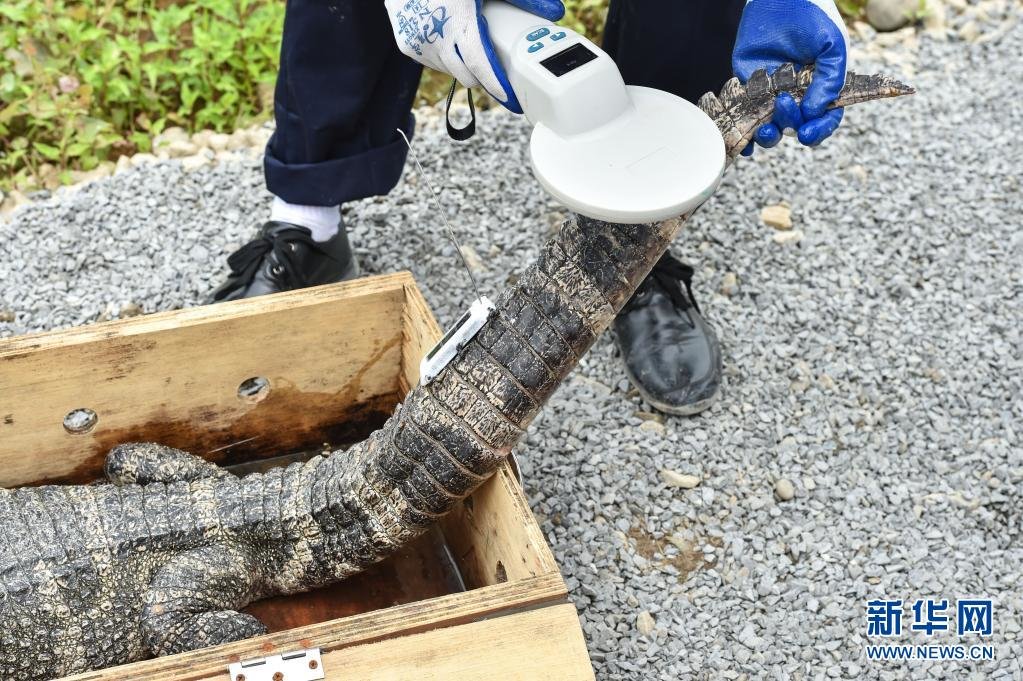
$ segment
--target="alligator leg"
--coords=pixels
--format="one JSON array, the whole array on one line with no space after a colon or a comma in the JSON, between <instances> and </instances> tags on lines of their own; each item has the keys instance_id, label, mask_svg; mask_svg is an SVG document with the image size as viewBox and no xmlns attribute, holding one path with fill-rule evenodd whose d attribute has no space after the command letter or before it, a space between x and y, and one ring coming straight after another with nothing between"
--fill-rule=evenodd
<instances>
[{"instance_id":1,"label":"alligator leg","mask_svg":"<svg viewBox=\"0 0 1023 681\"><path fill-rule=\"evenodd\" d=\"M243 549L222 545L212 545L190 551L176 557L157 571L145 596L140 625L145 646L152 655L159 656L189 651L245 639L267 633L267 629L256 617L236 611L256 598L260 572L258 564Z\"/></svg>"},{"instance_id":2,"label":"alligator leg","mask_svg":"<svg viewBox=\"0 0 1023 681\"><path fill-rule=\"evenodd\" d=\"M135 484L144 485L155 482L169 483L182 481L187 482L203 478L231 477L230 473L210 462L184 451L153 443L128 443L116 447L110 451L106 459L104 470L107 479L116 485Z\"/></svg>"}]
</instances>

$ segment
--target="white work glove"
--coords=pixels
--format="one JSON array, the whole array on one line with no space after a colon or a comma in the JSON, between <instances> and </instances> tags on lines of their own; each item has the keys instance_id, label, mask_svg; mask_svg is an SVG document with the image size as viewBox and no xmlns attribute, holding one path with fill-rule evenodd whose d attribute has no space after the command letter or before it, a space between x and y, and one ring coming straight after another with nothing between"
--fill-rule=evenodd
<instances>
[{"instance_id":1,"label":"white work glove","mask_svg":"<svg viewBox=\"0 0 1023 681\"><path fill-rule=\"evenodd\" d=\"M385 0L397 44L401 52L428 67L452 75L465 87L481 86L500 103L516 113L523 113L504 69L498 61L481 8L482 0ZM565 9L561 0L504 0L513 5L549 21L556 21L563 17Z\"/></svg>"}]
</instances>

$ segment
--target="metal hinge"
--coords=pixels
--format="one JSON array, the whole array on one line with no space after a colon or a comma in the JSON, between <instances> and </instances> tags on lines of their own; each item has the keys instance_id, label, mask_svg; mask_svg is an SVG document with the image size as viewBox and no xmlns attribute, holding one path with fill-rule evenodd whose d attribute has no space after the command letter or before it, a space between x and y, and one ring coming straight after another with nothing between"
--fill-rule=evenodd
<instances>
[{"instance_id":1,"label":"metal hinge","mask_svg":"<svg viewBox=\"0 0 1023 681\"><path fill-rule=\"evenodd\" d=\"M230 681L317 681L325 678L319 648L315 648L238 662L229 665Z\"/></svg>"}]
</instances>

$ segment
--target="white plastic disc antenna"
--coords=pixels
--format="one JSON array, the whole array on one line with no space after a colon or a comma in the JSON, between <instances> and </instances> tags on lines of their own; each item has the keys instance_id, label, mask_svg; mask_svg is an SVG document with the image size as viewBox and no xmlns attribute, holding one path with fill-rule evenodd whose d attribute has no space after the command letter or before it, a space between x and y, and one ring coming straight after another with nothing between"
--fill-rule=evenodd
<instances>
[{"instance_id":1,"label":"white plastic disc antenna","mask_svg":"<svg viewBox=\"0 0 1023 681\"><path fill-rule=\"evenodd\" d=\"M495 48L528 119L535 125L530 144L532 169L542 186L569 209L593 218L628 224L652 222L676 217L694 209L710 197L719 182L725 166L724 141L714 122L694 105L674 95L649 88L626 86L613 60L585 37L518 9L503 0L488 0L484 7Z\"/></svg>"},{"instance_id":2,"label":"white plastic disc antenna","mask_svg":"<svg viewBox=\"0 0 1023 681\"><path fill-rule=\"evenodd\" d=\"M714 123L697 107L671 94L647 88L628 87L634 106L633 111L590 133L566 137L560 136L543 124L537 124L532 135L530 149L534 174L547 191L567 207L583 215L611 222L629 224L654 222L680 216L696 208L708 199L717 187L725 166L725 144Z\"/></svg>"}]
</instances>

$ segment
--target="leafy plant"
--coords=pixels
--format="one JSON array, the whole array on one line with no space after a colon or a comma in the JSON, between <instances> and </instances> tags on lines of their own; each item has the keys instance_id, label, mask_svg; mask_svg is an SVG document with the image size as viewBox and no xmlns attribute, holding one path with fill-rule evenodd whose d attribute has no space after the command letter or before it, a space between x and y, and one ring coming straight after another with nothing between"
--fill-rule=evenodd
<instances>
[{"instance_id":1,"label":"leafy plant","mask_svg":"<svg viewBox=\"0 0 1023 681\"><path fill-rule=\"evenodd\" d=\"M120 155L149 149L151 137L168 125L228 130L265 111L266 94L276 75L284 2L270 0L6 0L0 7L0 183L41 185L67 170L89 170Z\"/></svg>"},{"instance_id":2,"label":"leafy plant","mask_svg":"<svg viewBox=\"0 0 1023 681\"><path fill-rule=\"evenodd\" d=\"M839 10L847 19L854 20L863 18L865 14L866 0L836 0Z\"/></svg>"},{"instance_id":3,"label":"leafy plant","mask_svg":"<svg viewBox=\"0 0 1023 681\"><path fill-rule=\"evenodd\" d=\"M170 125L199 129L232 130L257 117L268 116L271 87L276 75L285 3L281 0L3 0L0 4L0 187L45 185L68 179L71 170L88 171L121 155L150 150L151 138ZM600 41L607 12L607 0L567 0L565 24ZM417 102L434 103L445 96L451 77L426 71ZM837 0L847 17L860 18L866 0Z\"/></svg>"}]
</instances>

